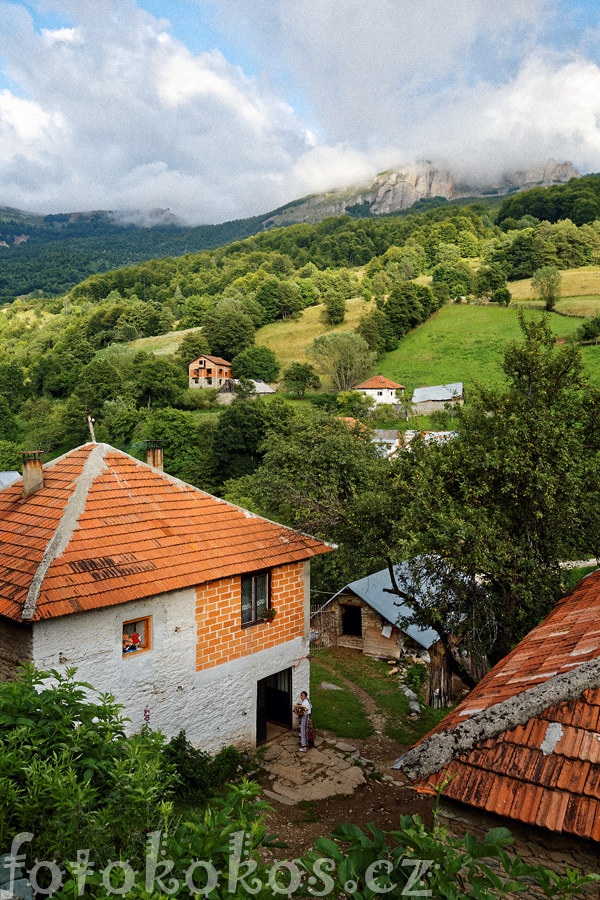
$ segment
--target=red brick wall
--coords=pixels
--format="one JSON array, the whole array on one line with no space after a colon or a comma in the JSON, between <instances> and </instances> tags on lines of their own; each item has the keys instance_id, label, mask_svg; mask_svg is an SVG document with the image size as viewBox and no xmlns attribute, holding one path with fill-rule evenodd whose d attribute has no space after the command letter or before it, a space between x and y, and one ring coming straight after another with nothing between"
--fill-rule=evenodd
<instances>
[{"instance_id":1,"label":"red brick wall","mask_svg":"<svg viewBox=\"0 0 600 900\"><path fill-rule=\"evenodd\" d=\"M303 563L299 562L271 569L271 606L278 610L275 620L245 627L241 627L241 576L236 576L210 582L196 588L196 624L197 628L196 669L203 670L286 642L304 635L304 596Z\"/></svg>"}]
</instances>

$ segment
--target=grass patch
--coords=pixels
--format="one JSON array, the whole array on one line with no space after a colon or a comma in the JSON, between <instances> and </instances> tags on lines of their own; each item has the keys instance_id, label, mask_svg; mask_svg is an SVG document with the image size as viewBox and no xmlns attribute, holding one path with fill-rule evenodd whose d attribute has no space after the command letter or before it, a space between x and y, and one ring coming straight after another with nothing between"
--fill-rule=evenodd
<instances>
[{"instance_id":1,"label":"grass patch","mask_svg":"<svg viewBox=\"0 0 600 900\"><path fill-rule=\"evenodd\" d=\"M584 577L592 572L596 571L598 567L594 565L590 566L572 569L564 570L564 577L563 581L564 589L564 594L568 594L577 584Z\"/></svg>"},{"instance_id":2,"label":"grass patch","mask_svg":"<svg viewBox=\"0 0 600 900\"><path fill-rule=\"evenodd\" d=\"M313 709L312 714L315 729L327 729L332 731L340 737L351 738L366 738L373 734L373 729L360 702L336 675L314 661L311 661L311 692L310 696ZM335 684L342 688L338 691L327 690L319 687L322 682L327 682Z\"/></svg>"},{"instance_id":3,"label":"grass patch","mask_svg":"<svg viewBox=\"0 0 600 900\"><path fill-rule=\"evenodd\" d=\"M317 656L346 678L352 681L369 694L386 719L385 734L401 743L412 744L418 740L448 714L449 708L438 710L425 706L419 720L409 721L409 702L399 687L397 678L388 675L389 667L386 662L374 659L359 653L349 654L345 652L339 653L334 650L320 650ZM327 680L336 683L332 673L325 669L328 673ZM311 661L311 668L317 664Z\"/></svg>"},{"instance_id":4,"label":"grass patch","mask_svg":"<svg viewBox=\"0 0 600 900\"><path fill-rule=\"evenodd\" d=\"M499 308L493 305L451 304L442 308L427 321L412 331L402 340L398 349L383 356L378 365L379 371L386 376L405 385L405 396L410 398L415 387L462 381L466 384L478 382L488 385L500 384L505 380L500 365L506 343L522 337L515 308ZM580 324L577 320L555 315L550 317L551 327L559 338L571 337ZM600 353L593 374L600 378ZM535 311L525 315L538 315Z\"/></svg>"},{"instance_id":5,"label":"grass patch","mask_svg":"<svg viewBox=\"0 0 600 900\"><path fill-rule=\"evenodd\" d=\"M306 308L298 320L277 321L262 327L256 333L256 344L268 346L276 355L281 365L282 373L293 361L304 362L309 361L305 354L306 349L316 337L322 334L355 330L363 313L372 308L372 301L367 302L362 298L354 298L346 302L346 317L343 324L336 326L327 326L323 321L324 304Z\"/></svg>"},{"instance_id":6,"label":"grass patch","mask_svg":"<svg viewBox=\"0 0 600 900\"><path fill-rule=\"evenodd\" d=\"M297 824L306 823L314 823L319 822L323 819L316 807L315 801L303 800L298 803L298 807L302 812L302 818L294 820Z\"/></svg>"}]
</instances>

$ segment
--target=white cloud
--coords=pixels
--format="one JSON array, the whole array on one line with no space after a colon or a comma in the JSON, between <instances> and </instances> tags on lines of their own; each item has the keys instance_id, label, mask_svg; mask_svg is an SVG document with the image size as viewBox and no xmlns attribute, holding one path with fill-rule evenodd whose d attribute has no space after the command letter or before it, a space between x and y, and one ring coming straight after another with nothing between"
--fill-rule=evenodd
<instances>
[{"instance_id":1,"label":"white cloud","mask_svg":"<svg viewBox=\"0 0 600 900\"><path fill-rule=\"evenodd\" d=\"M13 88L0 91L0 204L46 211L167 206L193 221L217 221L263 212L308 193L362 181L389 165L425 157L487 176L494 170L527 166L549 156L568 158L584 169L600 170L600 68L582 54L558 55L544 49L550 12L561 8L552 0L368 0L252 0L218 0L218 23L252 61L258 75L252 78L218 51L193 52L173 36L167 21L155 18L131 0L36 0L37 9L64 17L64 26L38 30L21 2L0 2L0 60Z\"/></svg>"},{"instance_id":2,"label":"white cloud","mask_svg":"<svg viewBox=\"0 0 600 900\"><path fill-rule=\"evenodd\" d=\"M8 75L24 90L24 98L5 90L0 105L0 135L4 137L0 173L0 203L42 210L109 207L167 206L196 221L217 221L267 209L279 203L279 178L310 145L310 138L289 107L267 88L227 62L219 52L193 54L165 30L165 23L154 19L131 2L112 0L99 4L95 2L61 3L74 19L76 28L37 33L29 16L17 5L0 4L0 51Z\"/></svg>"},{"instance_id":3,"label":"white cloud","mask_svg":"<svg viewBox=\"0 0 600 900\"><path fill-rule=\"evenodd\" d=\"M567 59L544 53L535 53L526 60L513 79L500 86L481 83L460 97L454 105L440 115L435 123L423 123L413 137L417 143L428 142L432 153L444 158L465 174L480 169L481 177L535 164L552 156L573 160L583 171L597 171L600 167L600 68L595 62L575 56Z\"/></svg>"}]
</instances>

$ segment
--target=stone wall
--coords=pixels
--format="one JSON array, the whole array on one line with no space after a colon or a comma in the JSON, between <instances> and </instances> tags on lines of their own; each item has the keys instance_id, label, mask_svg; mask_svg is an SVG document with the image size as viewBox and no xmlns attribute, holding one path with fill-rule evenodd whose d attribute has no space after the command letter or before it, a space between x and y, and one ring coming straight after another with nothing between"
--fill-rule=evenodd
<instances>
[{"instance_id":1,"label":"stone wall","mask_svg":"<svg viewBox=\"0 0 600 900\"><path fill-rule=\"evenodd\" d=\"M0 617L0 681L6 681L12 679L15 675L20 662L28 662L32 660L32 633L31 626L16 623L5 617Z\"/></svg>"},{"instance_id":2,"label":"stone wall","mask_svg":"<svg viewBox=\"0 0 600 900\"><path fill-rule=\"evenodd\" d=\"M259 633L252 649L245 655L216 661L211 667L197 669L198 609L197 591L192 588L105 608L38 622L34 625L33 658L38 668L55 668L62 672L68 666L76 666L78 679L92 684L97 691L112 693L130 721L127 726L129 734L139 731L144 721L144 709L150 710L150 726L172 738L183 728L191 742L211 753L228 744L253 747L256 741L256 719L257 681L288 668L293 668L292 686L295 698L309 683L308 640L308 615L303 616L309 602L309 563L290 566L291 574L281 567L273 587L282 611L273 623L255 626L272 639L261 641ZM122 655L122 623L151 616L152 646L150 650ZM283 610L287 593L294 596L293 612ZM240 606L238 602L237 623L230 624L232 635L240 630ZM214 645L224 644L224 637L214 635Z\"/></svg>"},{"instance_id":3,"label":"stone wall","mask_svg":"<svg viewBox=\"0 0 600 900\"><path fill-rule=\"evenodd\" d=\"M527 826L514 820L479 811L470 807L444 799L439 803L438 820L441 824L448 825L455 834L463 834L467 831L473 834L480 840L493 828L501 826L508 828L514 836L514 844L507 850L522 857L525 863L534 866L545 866L560 875L565 875L565 864L586 874L600 872L600 846L594 842L566 834L558 834L549 830L534 826ZM577 896L581 897L598 898L600 894L600 887L596 884L583 889ZM542 897L546 896L540 888L532 895ZM509 894L504 896L518 898L521 894Z\"/></svg>"}]
</instances>

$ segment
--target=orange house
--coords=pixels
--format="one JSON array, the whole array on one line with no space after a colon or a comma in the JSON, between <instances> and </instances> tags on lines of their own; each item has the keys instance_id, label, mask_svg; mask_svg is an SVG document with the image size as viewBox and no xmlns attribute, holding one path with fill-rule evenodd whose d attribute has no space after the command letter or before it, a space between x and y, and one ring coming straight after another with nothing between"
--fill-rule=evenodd
<instances>
[{"instance_id":1,"label":"orange house","mask_svg":"<svg viewBox=\"0 0 600 900\"><path fill-rule=\"evenodd\" d=\"M206 355L201 355L189 364L189 388L220 388L227 380L232 378L232 364L222 358Z\"/></svg>"},{"instance_id":2,"label":"orange house","mask_svg":"<svg viewBox=\"0 0 600 900\"><path fill-rule=\"evenodd\" d=\"M11 678L19 662L32 661L39 669L77 667L77 677L115 695L135 731L142 726L144 710L149 710L151 725L171 737L184 728L190 740L210 751L228 744L254 746L279 729L292 727L292 704L309 682L308 660L310 557L331 550L328 545L220 500L162 472L162 450L149 449L150 466L108 445L88 443L43 466L36 458L24 461L24 475L0 491L0 678Z\"/></svg>"}]
</instances>

